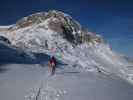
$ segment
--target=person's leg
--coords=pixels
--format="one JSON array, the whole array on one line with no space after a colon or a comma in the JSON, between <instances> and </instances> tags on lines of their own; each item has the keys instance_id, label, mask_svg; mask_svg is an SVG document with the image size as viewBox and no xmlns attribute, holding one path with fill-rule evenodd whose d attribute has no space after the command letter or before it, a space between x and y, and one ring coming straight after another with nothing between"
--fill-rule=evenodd
<instances>
[{"instance_id":1,"label":"person's leg","mask_svg":"<svg viewBox=\"0 0 133 100\"><path fill-rule=\"evenodd\" d=\"M49 63L48 68L49 68L49 72L52 73L52 64Z\"/></svg>"},{"instance_id":2,"label":"person's leg","mask_svg":"<svg viewBox=\"0 0 133 100\"><path fill-rule=\"evenodd\" d=\"M52 63L52 74L56 73L55 72L55 65L56 64Z\"/></svg>"},{"instance_id":3,"label":"person's leg","mask_svg":"<svg viewBox=\"0 0 133 100\"><path fill-rule=\"evenodd\" d=\"M55 64L52 68L52 74L55 74Z\"/></svg>"}]
</instances>

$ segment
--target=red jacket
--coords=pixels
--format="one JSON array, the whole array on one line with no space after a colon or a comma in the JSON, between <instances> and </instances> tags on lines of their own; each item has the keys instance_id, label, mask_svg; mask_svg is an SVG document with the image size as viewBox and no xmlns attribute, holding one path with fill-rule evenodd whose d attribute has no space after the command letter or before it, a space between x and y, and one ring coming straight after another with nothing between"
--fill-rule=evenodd
<instances>
[{"instance_id":1,"label":"red jacket","mask_svg":"<svg viewBox=\"0 0 133 100\"><path fill-rule=\"evenodd\" d=\"M54 63L56 66L56 60L53 56L49 61L50 64Z\"/></svg>"}]
</instances>

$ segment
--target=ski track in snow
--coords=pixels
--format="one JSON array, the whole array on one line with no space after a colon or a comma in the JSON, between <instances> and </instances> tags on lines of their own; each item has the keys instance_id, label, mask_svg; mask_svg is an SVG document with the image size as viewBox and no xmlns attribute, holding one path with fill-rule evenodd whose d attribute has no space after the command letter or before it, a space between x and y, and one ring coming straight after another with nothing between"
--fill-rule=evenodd
<instances>
[{"instance_id":1,"label":"ski track in snow","mask_svg":"<svg viewBox=\"0 0 133 100\"><path fill-rule=\"evenodd\" d=\"M25 100L61 100L58 98L60 98L67 93L66 91L62 89L62 90L58 88L55 88L53 87L49 84L54 77L56 77L56 73L55 75L50 75L50 74L47 70L46 72L42 79L41 79L39 84L31 89L30 92L30 94L26 96L25 95Z\"/></svg>"}]
</instances>

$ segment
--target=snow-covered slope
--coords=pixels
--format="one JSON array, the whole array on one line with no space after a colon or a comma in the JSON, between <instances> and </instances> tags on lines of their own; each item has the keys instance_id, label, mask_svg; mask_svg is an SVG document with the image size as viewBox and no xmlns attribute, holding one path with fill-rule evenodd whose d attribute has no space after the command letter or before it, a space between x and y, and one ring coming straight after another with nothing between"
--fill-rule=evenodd
<instances>
[{"instance_id":1,"label":"snow-covered slope","mask_svg":"<svg viewBox=\"0 0 133 100\"><path fill-rule=\"evenodd\" d=\"M0 100L132 100L133 96L133 89L132 85L131 85L117 77L114 77L98 73L82 72L79 70L69 66L63 66L62 65L63 69L57 69L55 75L50 77L49 75L48 77L47 66L46 67L45 64L41 66L37 64L9 64L7 65L1 65L0 68ZM3 71L1 71L2 69L3 67Z\"/></svg>"},{"instance_id":2,"label":"snow-covered slope","mask_svg":"<svg viewBox=\"0 0 133 100\"><path fill-rule=\"evenodd\" d=\"M7 31L5 32L0 34L2 36L4 36L10 40L12 45L16 47L20 48L24 50L39 53L45 53L49 55L55 55L58 59L68 63L69 61L70 66L74 66L76 68L81 70L82 71L96 71L104 73L111 75L113 74L114 75L119 76L131 82L133 82L132 77L133 73L132 68L133 64L125 59L124 56L121 55L111 50L109 46L99 35L89 31L83 27L76 21L70 16L59 11L51 10L53 11L36 13L23 18L20 20L15 24L9 27Z\"/></svg>"}]
</instances>

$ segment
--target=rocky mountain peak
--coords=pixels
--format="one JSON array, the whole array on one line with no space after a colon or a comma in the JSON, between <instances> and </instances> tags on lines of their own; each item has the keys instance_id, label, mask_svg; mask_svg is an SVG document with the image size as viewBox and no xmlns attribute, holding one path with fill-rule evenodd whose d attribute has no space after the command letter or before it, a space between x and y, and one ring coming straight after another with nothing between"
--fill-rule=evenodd
<instances>
[{"instance_id":1,"label":"rocky mountain peak","mask_svg":"<svg viewBox=\"0 0 133 100\"><path fill-rule=\"evenodd\" d=\"M16 25L18 28L22 28L26 27L30 25L37 24L41 23L48 19L53 18L57 18L58 20L69 19L67 18L71 19L72 18L68 15L60 11L55 10L51 10L47 12L41 12L35 13L23 18L18 21L17 21Z\"/></svg>"},{"instance_id":2,"label":"rocky mountain peak","mask_svg":"<svg viewBox=\"0 0 133 100\"><path fill-rule=\"evenodd\" d=\"M60 11L52 10L51 10L47 12L39 12L25 17L18 21L10 28L9 29L9 33L7 38L9 38L9 40L13 42L13 44L17 45L17 46L21 47L23 46L27 48L28 47L40 46L44 45L47 40L48 43L52 43L50 42L53 41L57 43L59 42L59 39L57 38L64 39L61 41L65 41L64 40L71 44L76 46L77 45L87 42L88 43L99 43L103 42L103 39L98 35L92 32L90 32L85 28L82 26L75 20L69 15L66 14Z\"/></svg>"}]
</instances>

